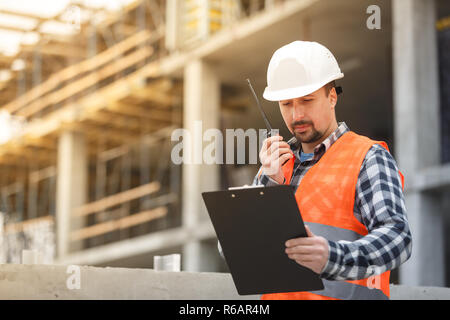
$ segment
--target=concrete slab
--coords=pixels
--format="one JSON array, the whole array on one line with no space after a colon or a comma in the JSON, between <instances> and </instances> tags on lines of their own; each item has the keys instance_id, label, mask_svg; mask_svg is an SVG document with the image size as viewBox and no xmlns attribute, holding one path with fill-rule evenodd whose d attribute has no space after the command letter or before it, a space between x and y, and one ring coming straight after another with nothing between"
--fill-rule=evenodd
<instances>
[{"instance_id":1,"label":"concrete slab","mask_svg":"<svg viewBox=\"0 0 450 320\"><path fill-rule=\"evenodd\" d=\"M391 300L450 300L450 288L438 287L416 287L401 285L391 285Z\"/></svg>"},{"instance_id":2,"label":"concrete slab","mask_svg":"<svg viewBox=\"0 0 450 320\"><path fill-rule=\"evenodd\" d=\"M69 269L68 266L58 265L26 265L4 264L0 266L0 300L12 299L29 300L42 299L46 300L63 299L86 299L91 300L102 299L118 299L133 300L156 299L166 300L171 299L186 299L199 300L208 299L214 300L229 299L259 299L259 296L239 296L235 288L230 274L218 273L163 272L149 269L103 268L84 266L79 266L79 272L74 268ZM79 282L79 289L75 288ZM79 279L75 278L79 275Z\"/></svg>"},{"instance_id":3,"label":"concrete slab","mask_svg":"<svg viewBox=\"0 0 450 320\"><path fill-rule=\"evenodd\" d=\"M85 266L41 265L29 265L1 264L0 269L0 300L33 300L37 299L50 300L64 299L69 300L79 299L94 300L104 299L121 300L169 300L173 299L186 300L258 300L259 296L255 295L247 296L240 296L236 290L230 274L224 273L161 272L150 269L104 268ZM391 290L391 300L450 300L450 288L397 286L392 285Z\"/></svg>"}]
</instances>

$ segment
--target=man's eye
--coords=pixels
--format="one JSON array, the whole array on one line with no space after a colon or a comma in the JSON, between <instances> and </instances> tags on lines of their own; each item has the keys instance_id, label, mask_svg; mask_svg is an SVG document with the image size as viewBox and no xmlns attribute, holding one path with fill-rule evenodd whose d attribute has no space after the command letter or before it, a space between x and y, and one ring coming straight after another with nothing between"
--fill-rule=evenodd
<instances>
[{"instance_id":1,"label":"man's eye","mask_svg":"<svg viewBox=\"0 0 450 320\"><path fill-rule=\"evenodd\" d=\"M309 102L314 100L313 99L304 99L305 102Z\"/></svg>"},{"instance_id":2,"label":"man's eye","mask_svg":"<svg viewBox=\"0 0 450 320\"><path fill-rule=\"evenodd\" d=\"M290 105L290 102L288 102L284 103L281 105L286 106Z\"/></svg>"}]
</instances>

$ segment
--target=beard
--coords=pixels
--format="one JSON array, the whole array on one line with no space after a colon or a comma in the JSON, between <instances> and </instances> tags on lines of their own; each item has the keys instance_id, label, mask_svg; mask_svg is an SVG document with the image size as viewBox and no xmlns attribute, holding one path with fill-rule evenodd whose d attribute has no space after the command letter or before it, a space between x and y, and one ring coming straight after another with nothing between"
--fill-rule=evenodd
<instances>
[{"instance_id":1,"label":"beard","mask_svg":"<svg viewBox=\"0 0 450 320\"><path fill-rule=\"evenodd\" d=\"M305 132L299 133L294 130L293 130L295 138L296 138L298 142L305 143L312 143L318 141L322 137L324 133L317 130L315 128L312 122L304 121L300 121L292 123L292 128L297 125L310 125L310 127Z\"/></svg>"}]
</instances>

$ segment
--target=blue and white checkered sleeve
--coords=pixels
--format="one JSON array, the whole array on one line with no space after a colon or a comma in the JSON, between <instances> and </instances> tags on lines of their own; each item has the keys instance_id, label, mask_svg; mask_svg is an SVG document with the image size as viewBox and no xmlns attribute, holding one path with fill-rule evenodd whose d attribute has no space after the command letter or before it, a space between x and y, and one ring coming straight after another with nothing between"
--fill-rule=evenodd
<instances>
[{"instance_id":1,"label":"blue and white checkered sleeve","mask_svg":"<svg viewBox=\"0 0 450 320\"><path fill-rule=\"evenodd\" d=\"M262 166L261 166L253 181L252 185L263 185L267 187L270 186L275 186L280 184L268 176L263 173L261 173L263 169L262 170Z\"/></svg>"},{"instance_id":2,"label":"blue and white checkered sleeve","mask_svg":"<svg viewBox=\"0 0 450 320\"><path fill-rule=\"evenodd\" d=\"M356 189L354 213L356 218L365 225L369 234L356 241L329 241L329 258L320 276L325 279L334 280L353 280L364 279L396 268L409 259L412 248L412 238L408 223L401 181L396 163L390 153L380 145L374 145L367 154L361 169Z\"/></svg>"}]
</instances>

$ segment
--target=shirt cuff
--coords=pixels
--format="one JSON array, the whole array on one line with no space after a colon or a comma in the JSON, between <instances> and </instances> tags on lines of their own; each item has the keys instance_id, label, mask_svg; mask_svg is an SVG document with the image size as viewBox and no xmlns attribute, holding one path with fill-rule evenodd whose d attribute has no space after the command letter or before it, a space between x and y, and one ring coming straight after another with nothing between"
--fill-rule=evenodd
<instances>
[{"instance_id":1,"label":"shirt cuff","mask_svg":"<svg viewBox=\"0 0 450 320\"><path fill-rule=\"evenodd\" d=\"M260 178L260 183L267 187L280 185L279 183L270 177L265 175L266 174L262 174ZM286 180L284 177L284 180L282 184L285 184Z\"/></svg>"},{"instance_id":2,"label":"shirt cuff","mask_svg":"<svg viewBox=\"0 0 450 320\"><path fill-rule=\"evenodd\" d=\"M319 275L319 277L324 279L331 280L335 279L337 274L338 274L341 266L339 262L342 256L342 251L337 243L333 241L327 240L328 242L328 257L327 262L323 268Z\"/></svg>"}]
</instances>

